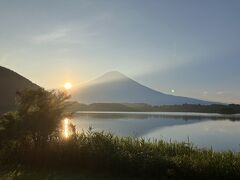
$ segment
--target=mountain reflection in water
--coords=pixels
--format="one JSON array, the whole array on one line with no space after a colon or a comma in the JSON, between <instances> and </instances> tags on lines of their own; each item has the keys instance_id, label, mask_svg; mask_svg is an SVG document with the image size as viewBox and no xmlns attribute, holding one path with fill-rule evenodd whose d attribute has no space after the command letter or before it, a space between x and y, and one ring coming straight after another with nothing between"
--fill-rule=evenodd
<instances>
[{"instance_id":1,"label":"mountain reflection in water","mask_svg":"<svg viewBox=\"0 0 240 180\"><path fill-rule=\"evenodd\" d=\"M240 134L239 130L240 128L240 115L230 116L231 115L208 114L186 113L141 113L133 112L135 113L121 112L78 112L72 120L78 131L86 130L90 127L92 127L94 131L104 131L111 132L117 135L124 136L141 137L149 139L163 139L167 141L171 140L174 141L186 141L189 137L191 142L200 147L212 148L218 150L225 150L229 149L238 151L240 142L239 138Z\"/></svg>"}]
</instances>

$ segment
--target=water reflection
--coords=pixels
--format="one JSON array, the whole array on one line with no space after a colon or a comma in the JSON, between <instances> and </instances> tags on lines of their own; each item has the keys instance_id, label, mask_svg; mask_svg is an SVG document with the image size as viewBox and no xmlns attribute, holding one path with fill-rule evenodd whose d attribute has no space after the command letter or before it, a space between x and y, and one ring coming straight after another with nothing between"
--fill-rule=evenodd
<instances>
[{"instance_id":1,"label":"water reflection","mask_svg":"<svg viewBox=\"0 0 240 180\"><path fill-rule=\"evenodd\" d=\"M186 141L189 137L191 143L192 142L199 147L203 147L212 148L216 150L227 150L240 151L240 145L239 147L240 142L239 138L240 134L239 130L240 126L240 122L235 122L227 120L225 121L221 120L217 120L213 121L204 121L197 123L188 125L184 125L168 127L163 129L156 129L144 135L144 137L148 138L159 137L161 136L163 140L170 141L170 140L177 141Z\"/></svg>"},{"instance_id":2,"label":"water reflection","mask_svg":"<svg viewBox=\"0 0 240 180\"><path fill-rule=\"evenodd\" d=\"M239 150L240 139L239 141L240 131L239 133L240 126L239 115L230 117L231 116L223 116L216 114L201 114L199 115L195 113L155 113L107 113L97 112L89 113L84 112L78 114L74 117L73 122L76 127L77 131L87 130L91 126L96 131L109 131L117 135L126 136L141 137L153 139L160 139L176 141L187 141L189 136L191 142L200 147L206 147L218 150L225 150L229 149L234 150Z\"/></svg>"},{"instance_id":3,"label":"water reflection","mask_svg":"<svg viewBox=\"0 0 240 180\"><path fill-rule=\"evenodd\" d=\"M149 117L158 118L167 118L171 117L173 119L192 120L205 120L210 118L212 120L223 120L240 121L240 114L230 115L223 115L215 113L210 113L212 114L206 113L193 113L173 112L100 112L96 111L96 112L81 111L76 114L78 115L89 117L88 116L95 118L101 119L99 118L108 119L120 119L125 118L130 119L128 118L140 119L144 119Z\"/></svg>"},{"instance_id":4,"label":"water reflection","mask_svg":"<svg viewBox=\"0 0 240 180\"><path fill-rule=\"evenodd\" d=\"M66 118L64 120L64 137L67 138L69 137L69 120L70 119Z\"/></svg>"}]
</instances>

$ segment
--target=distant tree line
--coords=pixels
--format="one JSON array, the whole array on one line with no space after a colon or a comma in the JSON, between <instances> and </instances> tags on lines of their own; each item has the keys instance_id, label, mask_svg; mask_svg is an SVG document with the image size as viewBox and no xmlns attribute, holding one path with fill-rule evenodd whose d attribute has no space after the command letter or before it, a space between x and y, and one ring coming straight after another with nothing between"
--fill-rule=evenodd
<instances>
[{"instance_id":1,"label":"distant tree line","mask_svg":"<svg viewBox=\"0 0 240 180\"><path fill-rule=\"evenodd\" d=\"M219 104L206 105L194 104L173 105L168 105L154 106L146 104L140 103L95 103L87 105L86 104L82 104L75 102L73 102L69 107L71 110L76 111L120 111L141 112L188 112L205 113L209 113L230 114L235 114L240 113L240 105L236 104L231 104L227 105Z\"/></svg>"}]
</instances>

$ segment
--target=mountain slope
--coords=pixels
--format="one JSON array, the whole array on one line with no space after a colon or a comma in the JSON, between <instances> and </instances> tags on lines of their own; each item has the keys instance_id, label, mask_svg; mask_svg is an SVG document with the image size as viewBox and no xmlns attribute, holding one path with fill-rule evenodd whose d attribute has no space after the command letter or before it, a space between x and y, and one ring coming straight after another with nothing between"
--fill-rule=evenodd
<instances>
[{"instance_id":1,"label":"mountain slope","mask_svg":"<svg viewBox=\"0 0 240 180\"><path fill-rule=\"evenodd\" d=\"M15 72L8 69L0 66L0 113L8 111L12 109L14 109L15 101L15 95L18 90L20 90L28 88L37 88L38 86L32 83L32 82L25 78Z\"/></svg>"},{"instance_id":2,"label":"mountain slope","mask_svg":"<svg viewBox=\"0 0 240 180\"><path fill-rule=\"evenodd\" d=\"M152 105L171 105L188 103L189 104L213 104L210 102L191 98L169 95L165 94L144 86L118 72L114 71L105 74L99 78L83 86L78 88L73 94L73 99L78 101L82 103L137 103L144 103Z\"/></svg>"}]
</instances>

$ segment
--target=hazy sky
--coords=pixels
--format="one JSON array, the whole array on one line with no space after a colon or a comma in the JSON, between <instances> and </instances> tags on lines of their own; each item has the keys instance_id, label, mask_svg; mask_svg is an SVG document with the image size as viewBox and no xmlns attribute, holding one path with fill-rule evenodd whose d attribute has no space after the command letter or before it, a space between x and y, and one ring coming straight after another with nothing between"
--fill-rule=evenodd
<instances>
[{"instance_id":1,"label":"hazy sky","mask_svg":"<svg viewBox=\"0 0 240 180\"><path fill-rule=\"evenodd\" d=\"M106 0L68 0L0 0L0 65L10 68L38 84L47 88L53 88L60 87L66 81L70 81L74 84L79 84L94 78L108 71L117 70L146 85L166 93L171 93L171 89L175 89L175 94L212 100L240 103L240 18L240 1L236 0L203 0L199 1L191 0Z\"/></svg>"}]
</instances>

